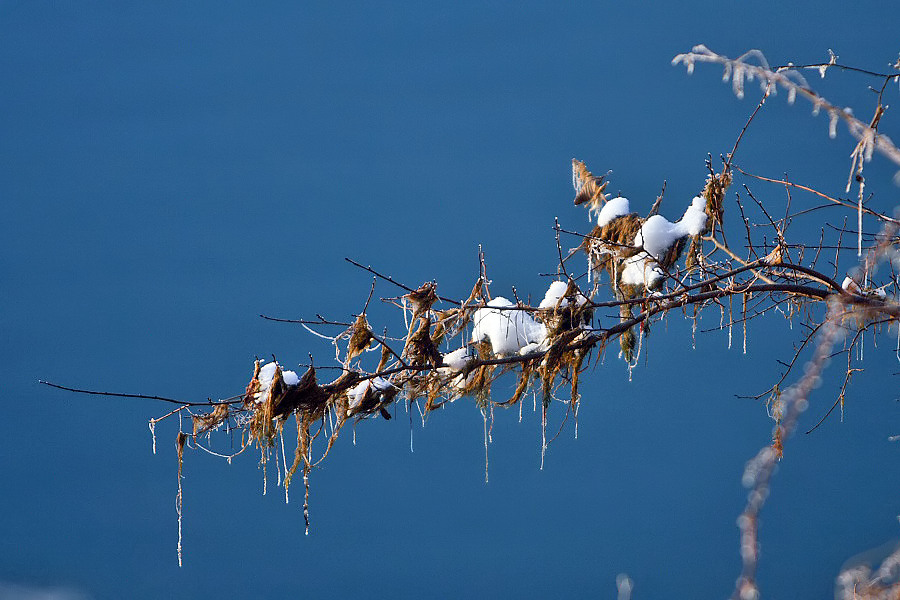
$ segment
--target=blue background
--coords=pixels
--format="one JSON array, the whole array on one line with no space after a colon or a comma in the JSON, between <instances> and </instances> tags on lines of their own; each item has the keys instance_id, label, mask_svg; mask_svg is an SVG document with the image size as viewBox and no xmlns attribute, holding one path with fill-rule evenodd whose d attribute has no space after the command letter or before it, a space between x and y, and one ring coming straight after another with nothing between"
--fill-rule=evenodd
<instances>
[{"instance_id":1,"label":"blue background","mask_svg":"<svg viewBox=\"0 0 900 600\"><path fill-rule=\"evenodd\" d=\"M401 407L395 420L360 423L355 447L348 429L312 481L312 533L304 537L300 484L287 506L272 480L265 498L256 458L250 453L231 464L195 451L185 457L185 567L176 566L174 421L158 425L158 454L152 455L147 420L169 409L149 401L77 396L37 385L38 378L93 389L147 393L195 400L239 394L251 376L253 357L274 354L289 368L313 354L321 365L333 355L329 346L294 326L265 322L256 315L346 318L361 309L371 278L342 260L353 256L413 285L436 278L442 295L466 297L477 275L477 246L483 244L495 295L542 296L557 261L552 222L587 233L584 211L571 205L570 158L583 159L644 213L667 180L663 213L675 219L704 184L704 157L728 152L759 97L754 88L738 101L716 67L700 65L692 77L669 61L699 42L731 57L757 47L775 64L824 61L831 47L845 63L887 72L898 51L896 22L879 2L738 3L423 3L118 3L0 2L0 362L2 373L0 435L0 597L58 588L93 598L321 596L344 597L614 597L616 574L628 572L640 598L720 598L730 593L740 569L736 520L747 495L740 483L744 463L769 439L772 424L760 402L734 398L771 386L801 333L778 315L750 324L746 356L737 328L730 351L725 332L699 334L693 351L689 324L677 313L655 328L632 382L614 351L585 375L577 441L569 423L540 468L540 420L528 399L521 424L515 410L497 413L489 483L485 485L481 414L467 399L413 428L415 452L409 453L409 423ZM843 424L835 413L815 434L792 438L763 515L760 584L767 597L828 597L844 560L897 537L897 446L886 439L900 432L892 334L875 346L867 338L865 371L855 377ZM842 195L853 140L844 131L830 141L825 117L773 97L743 141L736 161L753 172L791 179ZM807 73L814 88L868 120L874 105L867 78L830 71L825 81ZM866 170L875 209L891 211L893 167L878 157ZM812 425L834 400L841 366L835 365L800 426ZM828 209L795 226L798 240L816 241L820 221L842 222L841 209ZM377 303L370 320L399 334L398 314ZM750 182L763 201L783 212L784 190ZM718 326L720 313L711 309L699 329ZM900 139L891 110L881 127ZM398 292L379 284L378 297ZM554 410L551 431L564 415Z\"/></svg>"}]
</instances>

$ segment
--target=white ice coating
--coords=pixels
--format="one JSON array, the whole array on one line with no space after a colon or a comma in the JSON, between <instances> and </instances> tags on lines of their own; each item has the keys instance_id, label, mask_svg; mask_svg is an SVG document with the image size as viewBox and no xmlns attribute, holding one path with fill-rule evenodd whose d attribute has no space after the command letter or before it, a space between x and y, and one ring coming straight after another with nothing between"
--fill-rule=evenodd
<instances>
[{"instance_id":1,"label":"white ice coating","mask_svg":"<svg viewBox=\"0 0 900 600\"><path fill-rule=\"evenodd\" d=\"M706 225L707 217L705 213L705 200L699 196L694 198L679 222L673 223L660 215L653 215L646 220L636 235L633 244L641 247L658 261L662 260L665 255L677 240L684 237L698 235L702 232Z\"/></svg>"},{"instance_id":2,"label":"white ice coating","mask_svg":"<svg viewBox=\"0 0 900 600\"><path fill-rule=\"evenodd\" d=\"M520 349L532 342L541 343L546 337L546 327L537 321L525 311L515 309L516 305L503 297L497 297L487 303L487 307L478 309L473 316L474 325L472 338L472 342L479 342L485 339L489 339L494 355L512 355L518 353Z\"/></svg>"},{"instance_id":3,"label":"white ice coating","mask_svg":"<svg viewBox=\"0 0 900 600\"><path fill-rule=\"evenodd\" d=\"M617 197L610 200L603 206L598 215L597 222L597 226L604 226L616 218L629 214L630 208L628 199L623 197Z\"/></svg>"}]
</instances>

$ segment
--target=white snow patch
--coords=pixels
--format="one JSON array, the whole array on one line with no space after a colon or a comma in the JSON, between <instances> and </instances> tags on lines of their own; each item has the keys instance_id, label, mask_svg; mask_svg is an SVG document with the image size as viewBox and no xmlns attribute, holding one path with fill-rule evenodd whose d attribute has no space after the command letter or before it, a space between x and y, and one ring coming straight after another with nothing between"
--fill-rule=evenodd
<instances>
[{"instance_id":1,"label":"white snow patch","mask_svg":"<svg viewBox=\"0 0 900 600\"><path fill-rule=\"evenodd\" d=\"M273 361L265 364L260 369L257 379L259 383L259 391L254 394L254 402L261 403L265 401L270 393L276 370L280 365ZM289 370L286 371L282 370L282 380L288 386L296 386L299 382L299 377L296 372Z\"/></svg>"},{"instance_id":2,"label":"white snow patch","mask_svg":"<svg viewBox=\"0 0 900 600\"><path fill-rule=\"evenodd\" d=\"M438 368L438 372L445 377L451 377L450 384L459 389L463 389L473 380L476 374L474 369L463 379L462 372L477 356L475 349L471 347L463 347L442 356L442 360L448 366Z\"/></svg>"},{"instance_id":3,"label":"white snow patch","mask_svg":"<svg viewBox=\"0 0 900 600\"><path fill-rule=\"evenodd\" d=\"M641 286L649 289L655 287L662 281L665 276L663 271L655 261L643 255L637 255L624 261L621 277L621 283L626 285Z\"/></svg>"},{"instance_id":4,"label":"white snow patch","mask_svg":"<svg viewBox=\"0 0 900 600\"><path fill-rule=\"evenodd\" d=\"M691 236L700 235L706 226L707 216L705 212L706 204L706 199L695 195L691 204L686 210L682 218L676 226L680 228L684 235L689 235Z\"/></svg>"},{"instance_id":5,"label":"white snow patch","mask_svg":"<svg viewBox=\"0 0 900 600\"><path fill-rule=\"evenodd\" d=\"M705 211L705 200L700 197L695 197L679 222L673 223L660 215L653 215L646 220L637 234L633 242L635 246L640 246L658 261L662 260L668 251L678 239L692 235L699 235L705 227L707 218Z\"/></svg>"},{"instance_id":6,"label":"white snow patch","mask_svg":"<svg viewBox=\"0 0 900 600\"><path fill-rule=\"evenodd\" d=\"M450 370L460 371L464 370L469 363L475 358L475 352L474 348L468 347L463 347L444 355L443 354L442 359L444 363Z\"/></svg>"},{"instance_id":7,"label":"white snow patch","mask_svg":"<svg viewBox=\"0 0 900 600\"><path fill-rule=\"evenodd\" d=\"M525 355L541 351L546 349L544 342L533 342L526 345L519 350L518 355Z\"/></svg>"},{"instance_id":8,"label":"white snow patch","mask_svg":"<svg viewBox=\"0 0 900 600\"><path fill-rule=\"evenodd\" d=\"M674 224L670 222L664 217L658 214L650 217L644 222L641 228L635 236L634 245L641 247L658 261L662 259L672 245L677 240L679 236Z\"/></svg>"},{"instance_id":9,"label":"white snow patch","mask_svg":"<svg viewBox=\"0 0 900 600\"><path fill-rule=\"evenodd\" d=\"M257 378L259 381L261 387L267 387L273 380L277 365L275 362L268 362L260 370Z\"/></svg>"},{"instance_id":10,"label":"white snow patch","mask_svg":"<svg viewBox=\"0 0 900 600\"><path fill-rule=\"evenodd\" d=\"M630 210L630 205L628 199L623 197L617 197L610 200L603 206L598 215L597 222L598 226L605 226L613 220L619 217L629 214Z\"/></svg>"},{"instance_id":11,"label":"white snow patch","mask_svg":"<svg viewBox=\"0 0 900 600\"><path fill-rule=\"evenodd\" d=\"M394 387L392 384L382 377L376 377L371 379L362 381L348 392L349 408L356 408L361 403L370 387L374 388L375 391L380 394Z\"/></svg>"},{"instance_id":12,"label":"white snow patch","mask_svg":"<svg viewBox=\"0 0 900 600\"><path fill-rule=\"evenodd\" d=\"M849 292L857 295L861 294L861 289L854 279L849 276L846 276L842 283L842 289Z\"/></svg>"},{"instance_id":13,"label":"white snow patch","mask_svg":"<svg viewBox=\"0 0 900 600\"><path fill-rule=\"evenodd\" d=\"M562 298L566 291L568 286L567 282L557 281L553 281L550 285L543 299L539 304L539 308L543 309L556 307L557 303ZM588 300L584 295L579 292L576 296L576 302L578 306L584 305ZM560 309L569 305L569 300L565 299L560 304Z\"/></svg>"},{"instance_id":14,"label":"white snow patch","mask_svg":"<svg viewBox=\"0 0 900 600\"><path fill-rule=\"evenodd\" d=\"M523 347L532 342L540 342L547 336L546 327L542 324L537 322L531 315L524 311L515 309L516 305L503 297L497 297L487 303L487 308L478 309L473 316L474 328L472 338L472 342L479 342L487 338L490 342L495 355L510 355L515 354Z\"/></svg>"}]
</instances>

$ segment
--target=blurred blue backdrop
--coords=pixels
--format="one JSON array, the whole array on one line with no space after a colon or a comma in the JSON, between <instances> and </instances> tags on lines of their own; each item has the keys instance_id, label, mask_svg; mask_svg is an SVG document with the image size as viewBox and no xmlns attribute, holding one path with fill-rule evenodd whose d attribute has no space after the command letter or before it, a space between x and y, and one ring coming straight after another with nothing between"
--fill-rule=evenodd
<instances>
[{"instance_id":1,"label":"blurred blue backdrop","mask_svg":"<svg viewBox=\"0 0 900 600\"><path fill-rule=\"evenodd\" d=\"M413 428L415 452L410 453L408 419L360 423L355 447L348 430L312 481L312 533L304 537L300 484L287 506L273 484L264 498L256 457L249 454L231 464L191 451L185 459L184 568L176 563L174 421L158 425L159 451L153 456L147 420L169 409L150 401L87 397L41 387L38 378L75 386L200 400L239 393L250 379L253 357L275 354L289 368L313 353L324 364L334 351L298 327L262 321L257 315L346 318L361 309L371 278L342 260L353 256L413 285L435 278L443 295L465 297L477 275L477 247L484 245L494 294L542 296L557 260L552 223L587 232L584 211L571 206L570 158L581 158L644 213L667 180L663 213L675 219L705 181L704 158L728 152L759 96L736 100L717 67L700 65L692 77L670 60L699 42L729 56L759 47L773 64L823 61L832 47L845 63L887 72L898 52L896 20L877 2L734 3L445 3L35 2L0 1L0 195L0 323L3 418L0 422L0 597L60 588L88 598L233 597L614 597L616 574L630 574L637 598L720 598L730 593L740 569L736 520L746 497L740 481L744 463L770 438L772 425L762 403L734 398L770 386L800 333L779 317L750 325L747 355L722 332L697 335L676 315L653 332L632 382L614 352L585 375L577 441L568 425L540 467L540 419L528 403L521 424L515 411L499 412L494 426L490 484L483 481L482 415L467 399ZM845 559L897 537L898 447L886 438L899 433L893 340L867 347L866 371L856 375L842 424L835 413L818 432L790 440L761 524L761 588L766 597L826 598ZM773 98L746 135L736 161L754 172L801 181L841 195L854 142L844 131L830 141L826 119ZM824 81L809 73L815 89L867 119L874 103L865 78L831 71ZM891 210L893 169L878 157L866 170L876 209ZM831 405L839 384L833 372L800 425L809 426ZM753 184L762 200L783 210L784 190ZM398 315L379 305L370 319L399 331ZM718 326L720 315L709 312L699 329ZM900 139L890 110L883 129ZM379 284L377 296L397 295Z\"/></svg>"}]
</instances>

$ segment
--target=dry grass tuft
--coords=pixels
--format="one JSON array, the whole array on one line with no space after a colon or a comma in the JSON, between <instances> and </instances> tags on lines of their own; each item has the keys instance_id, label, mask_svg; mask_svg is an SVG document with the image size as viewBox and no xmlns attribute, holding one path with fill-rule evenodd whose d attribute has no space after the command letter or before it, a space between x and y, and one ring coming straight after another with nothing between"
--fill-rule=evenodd
<instances>
[{"instance_id":1,"label":"dry grass tuft","mask_svg":"<svg viewBox=\"0 0 900 600\"><path fill-rule=\"evenodd\" d=\"M722 173L718 174L711 171L707 178L705 185L701 194L706 201L706 212L708 219L708 223L713 223L712 227L707 226L707 230L717 226L721 228L723 224L724 214L724 202L726 192L732 181L732 175L730 169L726 168Z\"/></svg>"},{"instance_id":2,"label":"dry grass tuft","mask_svg":"<svg viewBox=\"0 0 900 600\"><path fill-rule=\"evenodd\" d=\"M205 414L193 415L193 434L194 436L215 430L229 417L229 405L225 404L218 404L212 412Z\"/></svg>"},{"instance_id":3,"label":"dry grass tuft","mask_svg":"<svg viewBox=\"0 0 900 600\"><path fill-rule=\"evenodd\" d=\"M348 344L346 361L349 361L369 349L374 338L369 324L366 318L365 314L360 314L351 327L350 335Z\"/></svg>"},{"instance_id":4,"label":"dry grass tuft","mask_svg":"<svg viewBox=\"0 0 900 600\"><path fill-rule=\"evenodd\" d=\"M574 205L588 204L590 211L598 211L606 203L607 199L605 192L608 182L604 180L606 176L594 176L586 167L585 163L573 158L572 160L573 176L573 183L576 190L576 195L574 199Z\"/></svg>"}]
</instances>

